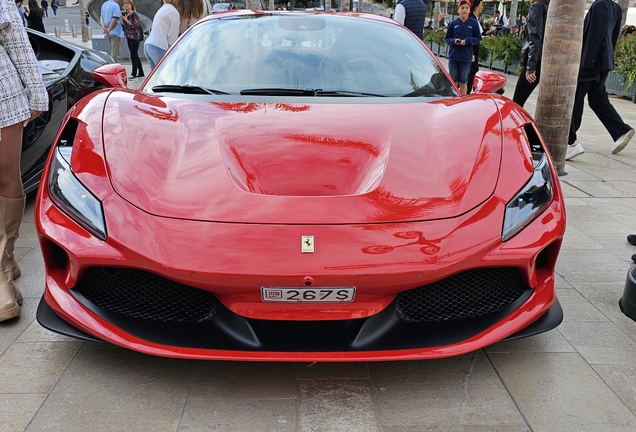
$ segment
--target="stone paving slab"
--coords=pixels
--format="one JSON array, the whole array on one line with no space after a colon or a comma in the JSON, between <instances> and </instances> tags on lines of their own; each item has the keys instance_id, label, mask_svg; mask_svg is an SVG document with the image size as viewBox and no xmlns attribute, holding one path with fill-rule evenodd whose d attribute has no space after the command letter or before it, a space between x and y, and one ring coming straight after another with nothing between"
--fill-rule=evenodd
<instances>
[{"instance_id":1,"label":"stone paving slab","mask_svg":"<svg viewBox=\"0 0 636 432\"><path fill-rule=\"evenodd\" d=\"M22 232L16 251L24 275L17 281L26 298L21 318L0 323L0 431L285 431L483 432L552 431L636 431L636 323L619 312L618 303L635 248L626 242L625 235L636 232L636 140L618 155L611 155L611 139L587 106L579 137L587 152L565 166L568 175L560 178L566 201L568 226L558 263L555 285L566 316L562 325L550 332L517 341L499 343L485 349L459 357L432 361L367 363L269 363L188 361L152 357L101 344L86 343L48 332L35 321L35 311L43 289L43 267L33 221L34 197L29 197ZM627 99L611 98L614 105L628 123L636 126L636 105ZM512 95L516 78L510 75L505 95ZM533 115L538 90L528 101L527 110ZM142 80L133 80L128 86L137 88Z\"/></svg>"}]
</instances>

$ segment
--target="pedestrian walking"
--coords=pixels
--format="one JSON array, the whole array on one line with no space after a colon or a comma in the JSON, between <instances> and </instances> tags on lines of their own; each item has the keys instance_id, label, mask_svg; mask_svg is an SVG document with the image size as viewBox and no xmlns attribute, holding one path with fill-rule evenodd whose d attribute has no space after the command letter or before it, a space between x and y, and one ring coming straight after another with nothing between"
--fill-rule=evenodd
<instances>
[{"instance_id":1,"label":"pedestrian walking","mask_svg":"<svg viewBox=\"0 0 636 432\"><path fill-rule=\"evenodd\" d=\"M395 8L393 19L403 25L421 39L423 39L423 32L426 20L427 5L421 0L399 0Z\"/></svg>"},{"instance_id":2,"label":"pedestrian walking","mask_svg":"<svg viewBox=\"0 0 636 432\"><path fill-rule=\"evenodd\" d=\"M475 44L477 45L473 45L473 56L467 84L467 94L471 94L473 87L474 78L479 69L479 51L480 43ZM475 19L479 26L479 30L480 34L483 34L483 29L479 21L479 16L482 12L483 8L482 0L473 0L471 6L471 11L469 16Z\"/></svg>"},{"instance_id":3,"label":"pedestrian walking","mask_svg":"<svg viewBox=\"0 0 636 432\"><path fill-rule=\"evenodd\" d=\"M473 56L473 45L478 44L481 39L481 33L479 29L479 25L476 19L469 17L471 6L470 0L460 0L458 7L458 11L459 17L452 21L449 25L446 34L445 41L449 45L448 60L448 65L449 73L454 81L459 87L461 94L465 95L467 92L467 83Z\"/></svg>"},{"instance_id":4,"label":"pedestrian walking","mask_svg":"<svg viewBox=\"0 0 636 432\"><path fill-rule=\"evenodd\" d=\"M52 0L51 3L51 7L53 11L55 19L56 17L57 19L57 12L59 5L59 1L57 0Z\"/></svg>"},{"instance_id":5,"label":"pedestrian walking","mask_svg":"<svg viewBox=\"0 0 636 432\"><path fill-rule=\"evenodd\" d=\"M124 37L123 28L121 22L121 12L117 0L106 0L104 4L102 5L100 19L103 31L107 40L109 43L110 53L115 62L119 62L119 58L121 43Z\"/></svg>"},{"instance_id":6,"label":"pedestrian walking","mask_svg":"<svg viewBox=\"0 0 636 432\"><path fill-rule=\"evenodd\" d=\"M539 83L541 64L541 59L545 29L549 4L549 0L532 0L529 10L526 24L523 31L521 70L515 89L513 100L518 104L523 107L528 98Z\"/></svg>"},{"instance_id":7,"label":"pedestrian walking","mask_svg":"<svg viewBox=\"0 0 636 432\"><path fill-rule=\"evenodd\" d=\"M45 17L48 17L48 1L46 0L42 0L40 4L43 11Z\"/></svg>"},{"instance_id":8,"label":"pedestrian walking","mask_svg":"<svg viewBox=\"0 0 636 432\"><path fill-rule=\"evenodd\" d=\"M577 132L581 125L584 106L584 100L586 95L590 107L609 133L614 141L611 151L615 154L623 150L634 134L634 129L625 123L610 102L605 86L606 80L609 72L614 69L614 52L621 26L622 11L619 5L610 0L596 0L590 7L584 20L582 53L568 142L569 146L566 155L566 160L570 160L584 153L584 149L577 139Z\"/></svg>"},{"instance_id":9,"label":"pedestrian walking","mask_svg":"<svg viewBox=\"0 0 636 432\"><path fill-rule=\"evenodd\" d=\"M40 6L38 5L37 0L29 0L28 8L25 12L25 18L28 24L28 28L44 33L46 33L45 28L43 23L43 19L44 13Z\"/></svg>"},{"instance_id":10,"label":"pedestrian walking","mask_svg":"<svg viewBox=\"0 0 636 432\"><path fill-rule=\"evenodd\" d=\"M21 21L22 21L23 26L27 27L26 26L26 21L24 15L23 4L22 0L15 0L15 4Z\"/></svg>"},{"instance_id":11,"label":"pedestrian walking","mask_svg":"<svg viewBox=\"0 0 636 432\"><path fill-rule=\"evenodd\" d=\"M154 16L151 32L144 45L144 51L147 59L152 70L171 45L177 40L179 34L180 20L180 16L178 11L174 5L173 0L163 0L164 3Z\"/></svg>"},{"instance_id":12,"label":"pedestrian walking","mask_svg":"<svg viewBox=\"0 0 636 432\"><path fill-rule=\"evenodd\" d=\"M145 76L142 65L138 54L139 46L143 38L143 32L140 25L139 15L137 14L135 5L133 0L124 0L124 11L122 14L122 23L130 54L132 66L132 70L129 79L134 79Z\"/></svg>"},{"instance_id":13,"label":"pedestrian walking","mask_svg":"<svg viewBox=\"0 0 636 432\"><path fill-rule=\"evenodd\" d=\"M48 111L49 97L43 83L38 63L16 7L7 0L0 0L0 71L3 83L0 87L0 322L20 315L23 298L13 281L22 275L14 255L14 246L18 236L24 210L25 200L20 171L20 161L24 127L29 121L38 117L41 111Z\"/></svg>"}]
</instances>

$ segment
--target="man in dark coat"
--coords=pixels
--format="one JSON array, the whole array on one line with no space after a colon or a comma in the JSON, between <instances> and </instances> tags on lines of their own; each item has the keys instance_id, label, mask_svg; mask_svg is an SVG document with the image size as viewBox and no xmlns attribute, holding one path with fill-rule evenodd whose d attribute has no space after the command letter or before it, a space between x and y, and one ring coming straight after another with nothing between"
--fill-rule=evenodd
<instances>
[{"instance_id":1,"label":"man in dark coat","mask_svg":"<svg viewBox=\"0 0 636 432\"><path fill-rule=\"evenodd\" d=\"M406 27L422 40L423 38L423 32L426 19L427 5L421 0L398 0L393 19Z\"/></svg>"},{"instance_id":2,"label":"man in dark coat","mask_svg":"<svg viewBox=\"0 0 636 432\"><path fill-rule=\"evenodd\" d=\"M619 5L610 0L596 0L589 9L584 22L583 39L581 60L570 129L566 161L576 157L584 152L582 145L578 143L576 133L581 124L585 98L587 94L589 105L612 137L614 143L611 150L615 154L623 150L634 134L634 128L624 123L620 116L611 104L604 85L609 72L614 69L614 51L621 27L622 11Z\"/></svg>"}]
</instances>

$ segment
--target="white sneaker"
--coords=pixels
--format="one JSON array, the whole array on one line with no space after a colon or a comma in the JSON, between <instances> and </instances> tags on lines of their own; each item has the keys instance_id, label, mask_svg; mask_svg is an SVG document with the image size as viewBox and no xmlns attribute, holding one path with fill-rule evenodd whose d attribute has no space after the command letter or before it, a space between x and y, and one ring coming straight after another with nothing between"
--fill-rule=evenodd
<instances>
[{"instance_id":1,"label":"white sneaker","mask_svg":"<svg viewBox=\"0 0 636 432\"><path fill-rule=\"evenodd\" d=\"M612 154L616 154L623 150L626 146L635 133L634 129L632 129L620 137L615 141L613 146L612 149Z\"/></svg>"},{"instance_id":2,"label":"white sneaker","mask_svg":"<svg viewBox=\"0 0 636 432\"><path fill-rule=\"evenodd\" d=\"M583 147L580 143L576 142L573 144L568 146L565 160L570 160L584 153L585 151Z\"/></svg>"}]
</instances>

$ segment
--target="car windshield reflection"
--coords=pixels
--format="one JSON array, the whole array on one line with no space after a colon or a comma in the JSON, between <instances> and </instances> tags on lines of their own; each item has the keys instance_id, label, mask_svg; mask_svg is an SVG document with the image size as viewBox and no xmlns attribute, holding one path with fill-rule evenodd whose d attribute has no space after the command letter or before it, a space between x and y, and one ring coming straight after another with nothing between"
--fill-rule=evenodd
<instances>
[{"instance_id":1,"label":"car windshield reflection","mask_svg":"<svg viewBox=\"0 0 636 432\"><path fill-rule=\"evenodd\" d=\"M229 94L254 96L309 95L316 97L350 96L392 97L407 96L435 97L456 96L456 91L433 58L416 38L404 29L389 23L353 17L296 13L280 14L249 15L205 21L193 27L178 43L156 70L143 89L147 92L158 91L156 86L193 86ZM283 92L289 90L310 90L310 92Z\"/></svg>"}]
</instances>

